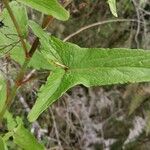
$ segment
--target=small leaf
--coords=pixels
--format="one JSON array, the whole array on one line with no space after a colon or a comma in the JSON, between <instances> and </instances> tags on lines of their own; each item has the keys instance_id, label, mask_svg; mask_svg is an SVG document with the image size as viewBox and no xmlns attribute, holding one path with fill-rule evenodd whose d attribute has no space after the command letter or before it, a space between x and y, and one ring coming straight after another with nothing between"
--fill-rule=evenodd
<instances>
[{"instance_id":1,"label":"small leaf","mask_svg":"<svg viewBox=\"0 0 150 150\"><path fill-rule=\"evenodd\" d=\"M2 137L0 135L0 150L7 150L6 144L5 143Z\"/></svg>"},{"instance_id":2,"label":"small leaf","mask_svg":"<svg viewBox=\"0 0 150 150\"><path fill-rule=\"evenodd\" d=\"M37 10L42 12L43 13L47 15L51 15L56 18L63 21L68 20L69 16L69 13L59 4L57 0L17 0L20 2L33 8Z\"/></svg>"},{"instance_id":3,"label":"small leaf","mask_svg":"<svg viewBox=\"0 0 150 150\"><path fill-rule=\"evenodd\" d=\"M108 3L112 14L116 17L118 17L117 13L116 4L116 0L108 0Z\"/></svg>"},{"instance_id":4,"label":"small leaf","mask_svg":"<svg viewBox=\"0 0 150 150\"><path fill-rule=\"evenodd\" d=\"M20 147L25 150L44 150L44 146L37 142L36 138L26 129L25 129L23 125L19 125L14 131L13 138L15 143Z\"/></svg>"}]
</instances>

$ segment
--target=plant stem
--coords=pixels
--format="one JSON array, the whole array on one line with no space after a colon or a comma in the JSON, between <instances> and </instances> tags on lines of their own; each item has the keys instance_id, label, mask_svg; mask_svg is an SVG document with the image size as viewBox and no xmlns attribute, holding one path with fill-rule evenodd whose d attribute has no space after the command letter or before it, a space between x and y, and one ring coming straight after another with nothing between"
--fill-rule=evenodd
<instances>
[{"instance_id":1,"label":"plant stem","mask_svg":"<svg viewBox=\"0 0 150 150\"><path fill-rule=\"evenodd\" d=\"M6 101L4 106L1 112L0 113L0 122L1 122L6 111L11 105L12 104L17 92L18 88L21 86L22 80L26 71L26 69L30 60L29 58L26 58L24 63L21 69L16 78L16 80L14 86L11 88L10 89L8 93Z\"/></svg>"},{"instance_id":2,"label":"plant stem","mask_svg":"<svg viewBox=\"0 0 150 150\"><path fill-rule=\"evenodd\" d=\"M25 42L23 38L22 39L22 35L21 30L17 21L14 15L12 10L9 5L9 1L7 0L3 0L3 1L8 12L15 27L19 38L20 38L21 43L25 53L25 56L28 57L28 50Z\"/></svg>"}]
</instances>

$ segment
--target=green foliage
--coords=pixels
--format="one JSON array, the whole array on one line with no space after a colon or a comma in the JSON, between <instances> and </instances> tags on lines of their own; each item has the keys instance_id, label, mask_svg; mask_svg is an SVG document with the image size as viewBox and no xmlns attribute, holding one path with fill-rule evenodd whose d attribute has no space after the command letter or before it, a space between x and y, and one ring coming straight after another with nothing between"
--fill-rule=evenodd
<instances>
[{"instance_id":1,"label":"green foliage","mask_svg":"<svg viewBox=\"0 0 150 150\"><path fill-rule=\"evenodd\" d=\"M61 61L61 59L56 50L52 48L50 41L50 37L45 31L44 33L42 27L41 29L39 25L32 21L29 21L29 25L33 31L36 35L36 36L40 38L40 42L42 43L41 46L41 50L40 50L43 55L51 65L53 62L60 60L58 61Z\"/></svg>"},{"instance_id":2,"label":"green foliage","mask_svg":"<svg viewBox=\"0 0 150 150\"><path fill-rule=\"evenodd\" d=\"M116 0L108 0L108 3L112 14L116 17L118 17L116 6Z\"/></svg>"},{"instance_id":3,"label":"green foliage","mask_svg":"<svg viewBox=\"0 0 150 150\"><path fill-rule=\"evenodd\" d=\"M1 16L0 15L0 20L3 20L4 25L5 26L0 29L0 56L2 56L8 52L11 51L18 49L21 51L22 49L20 42L19 44L19 39L17 35L16 30L12 21L7 10L5 9L4 9ZM16 2L12 1L10 4L10 6L12 10L16 16L16 21L17 19L18 24L21 28L21 33L23 38L26 38L28 33L28 28L27 23L28 25L28 20L27 13L25 7L24 7Z\"/></svg>"},{"instance_id":4,"label":"green foliage","mask_svg":"<svg viewBox=\"0 0 150 150\"><path fill-rule=\"evenodd\" d=\"M64 70L60 68L55 68L57 69L53 71L48 78L46 84L42 86L38 94L38 98L35 105L34 106L31 112L28 117L28 118L30 121L34 121L45 109L46 108L51 104L59 97L64 93L63 91L67 90L69 85L69 83L62 84L63 78L64 80L65 72Z\"/></svg>"},{"instance_id":5,"label":"green foliage","mask_svg":"<svg viewBox=\"0 0 150 150\"><path fill-rule=\"evenodd\" d=\"M4 141L7 142L11 136L12 138L13 136L13 141L21 148L25 150L44 150L44 146L42 144L38 143L38 142L34 136L26 129L23 125L22 119L20 117L16 117L16 119L13 118L11 113L9 113L8 110L5 114L5 118L7 122L7 128L9 132L5 134L3 138L4 138L4 140L0 139L0 142ZM0 150L1 150L1 148L0 146ZM1 146L1 143L0 145Z\"/></svg>"},{"instance_id":6,"label":"green foliage","mask_svg":"<svg viewBox=\"0 0 150 150\"><path fill-rule=\"evenodd\" d=\"M2 137L0 137L0 150L7 150L6 144L5 143Z\"/></svg>"},{"instance_id":7,"label":"green foliage","mask_svg":"<svg viewBox=\"0 0 150 150\"><path fill-rule=\"evenodd\" d=\"M19 126L15 129L14 130L13 138L15 143L20 147L25 150L32 150L30 149L35 150L44 150L44 146L37 142L36 138L26 129L24 127L21 123L20 125L17 125Z\"/></svg>"},{"instance_id":8,"label":"green foliage","mask_svg":"<svg viewBox=\"0 0 150 150\"><path fill-rule=\"evenodd\" d=\"M32 121L36 120L40 113L42 112L57 99L70 88L78 84L82 84L87 87L101 85L117 84L141 82L150 81L150 59L149 61L150 54L149 52L142 50L123 49L123 48L116 49L88 48L81 48L75 44L69 43L65 43L58 39L53 37L48 37L48 35L43 32L41 35L41 28L33 22L30 22L30 26L36 35L40 38L41 44L44 47L43 52L48 59L53 62L54 65L60 67L60 71L64 68L64 73L59 77L56 72L53 72L52 77L57 79L55 84L53 80L48 80L45 86L46 87L42 87L43 95L40 91L40 95L36 103L31 111L29 115L29 120ZM46 91L54 91L50 94L46 94ZM45 41L50 42L46 44L49 46L45 46ZM56 86L48 86L54 84ZM54 57L48 56L55 56L55 60ZM56 55L51 55L54 54Z\"/></svg>"},{"instance_id":9,"label":"green foliage","mask_svg":"<svg viewBox=\"0 0 150 150\"><path fill-rule=\"evenodd\" d=\"M10 17L7 10L5 8L2 13L2 15L0 19L5 18L3 21L5 26L2 29L0 33L0 56L4 56L4 54L9 53L10 53L11 58L17 62L22 66L25 60L24 56L24 52L20 43L17 35L16 30ZM16 16L16 19L20 27L22 33L22 37L25 39L27 37L28 31L28 18L26 8L16 2L12 1L10 4L11 7L13 11ZM37 69L44 69L51 70L51 67L49 63L38 50L34 55L28 66ZM29 50L31 48L30 44L26 42L26 44L28 47Z\"/></svg>"},{"instance_id":10,"label":"green foliage","mask_svg":"<svg viewBox=\"0 0 150 150\"><path fill-rule=\"evenodd\" d=\"M33 68L38 70L42 69L51 70L52 68L51 64L47 61L47 59L40 53L42 52L37 51L33 56L29 64L28 65L29 68ZM23 64L25 60L24 56L23 58L19 56L23 56L24 54L24 53L21 46L18 47L15 47L10 53L11 58L15 61L19 63L20 65L24 65ZM30 49L30 45L28 44L27 44L29 49Z\"/></svg>"},{"instance_id":11,"label":"green foliage","mask_svg":"<svg viewBox=\"0 0 150 150\"><path fill-rule=\"evenodd\" d=\"M47 15L51 15L56 18L60 20L63 20L64 21L68 19L69 17L69 13L59 4L57 0L37 0L39 1L35 0L18 0L18 1L31 7L37 10L42 12L43 13Z\"/></svg>"},{"instance_id":12,"label":"green foliage","mask_svg":"<svg viewBox=\"0 0 150 150\"><path fill-rule=\"evenodd\" d=\"M0 113L9 97L9 90L15 91L11 98L14 98L18 91L13 89L19 89L25 76L26 70L31 67L35 69L45 69L51 72L50 73L45 84L41 86L40 90L38 92L38 97L31 111L28 116L29 122L35 121L39 116L46 109L66 92L67 90L76 85L81 84L87 87L96 86L141 82L150 82L150 52L142 50L137 50L121 48L115 48L111 49L107 48L82 48L72 43L64 42L48 34L36 23L28 20L27 12L25 7L19 3L13 1L9 3L12 10L16 17L16 20L21 30L22 39L26 44L28 49L31 49L32 45L27 40L29 30L28 25L32 30L35 36L39 38L40 44L32 57L27 51L27 56L25 55L21 44L16 32L16 28L15 28L7 10L5 8L2 13L2 17L5 25L0 33L0 53L2 56L7 53L12 59L21 65L21 70L15 81L8 89L4 78L0 73ZM6 143L10 137L13 137L13 141L21 148L27 150L44 150L44 146L38 142L34 136L23 126L23 122L20 118L14 119L11 113L7 112L5 113L5 117L7 124L7 128L9 132L4 135L4 137L0 137L0 150L6 150ZM69 13L55 0L17 0L20 2L37 10L42 12L43 14L50 15L60 20L67 20L69 17ZM130 114L144 101L138 97L133 100L130 107ZM117 17L116 4L116 0L108 0L108 1L112 14ZM150 129L149 120L148 118L147 131L148 133ZM14 99L9 99L11 103Z\"/></svg>"},{"instance_id":13,"label":"green foliage","mask_svg":"<svg viewBox=\"0 0 150 150\"><path fill-rule=\"evenodd\" d=\"M7 111L5 114L4 118L6 119L7 123L7 128L10 132L11 131L17 126L17 124L13 117L11 113Z\"/></svg>"},{"instance_id":14,"label":"green foliage","mask_svg":"<svg viewBox=\"0 0 150 150\"><path fill-rule=\"evenodd\" d=\"M8 40L11 40L11 42L17 40L18 40L18 38L16 32L16 28L15 28L13 23L6 8L3 11L1 16L0 17L1 21L2 19L5 25L3 28L2 33L0 36L0 38L4 37L4 41L1 41L1 43L3 43L4 45L4 43L8 44ZM21 5L14 1L13 0L10 4L10 6L12 10L16 17L17 22L20 27L23 38L27 38L26 37L28 33L28 25L27 27L28 22L28 18L26 8L22 5ZM6 38L5 35L10 35L10 38Z\"/></svg>"}]
</instances>

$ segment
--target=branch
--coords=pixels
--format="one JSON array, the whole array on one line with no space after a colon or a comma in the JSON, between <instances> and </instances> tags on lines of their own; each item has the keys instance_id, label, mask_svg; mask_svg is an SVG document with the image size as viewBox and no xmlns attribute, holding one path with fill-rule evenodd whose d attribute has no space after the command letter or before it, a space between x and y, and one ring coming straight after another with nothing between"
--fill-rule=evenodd
<instances>
[{"instance_id":1,"label":"branch","mask_svg":"<svg viewBox=\"0 0 150 150\"><path fill-rule=\"evenodd\" d=\"M81 28L75 32L66 37L63 41L65 41L63 42L67 41L78 34L84 31L85 30L86 30L93 27L105 24L109 23L118 22L136 22L143 23L143 22L133 19L111 19L113 20L109 20L97 22L86 26Z\"/></svg>"}]
</instances>

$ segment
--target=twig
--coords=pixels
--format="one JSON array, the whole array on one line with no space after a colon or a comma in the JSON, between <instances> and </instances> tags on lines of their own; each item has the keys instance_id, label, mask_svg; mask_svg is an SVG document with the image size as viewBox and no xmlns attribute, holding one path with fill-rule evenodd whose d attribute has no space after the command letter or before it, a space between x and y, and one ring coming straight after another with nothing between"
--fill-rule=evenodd
<instances>
[{"instance_id":1,"label":"twig","mask_svg":"<svg viewBox=\"0 0 150 150\"><path fill-rule=\"evenodd\" d=\"M63 41L65 41L63 42L67 41L78 34L82 32L83 32L83 31L96 26L103 25L108 23L121 22L137 22L141 23L143 22L133 19L113 19L111 20L107 20L98 22L85 26L81 28L75 32L66 37Z\"/></svg>"},{"instance_id":2,"label":"twig","mask_svg":"<svg viewBox=\"0 0 150 150\"><path fill-rule=\"evenodd\" d=\"M141 28L140 23L138 22L137 29L135 37L135 41L137 45L137 47L138 49L140 45L139 42L138 38L139 34ZM131 1L133 2L137 15L137 17L138 21L140 21L140 14L139 7L134 0Z\"/></svg>"},{"instance_id":3,"label":"twig","mask_svg":"<svg viewBox=\"0 0 150 150\"><path fill-rule=\"evenodd\" d=\"M59 147L60 150L63 150L59 136L59 134L56 123L54 115L52 109L50 107L49 112L51 113L54 127L56 135L57 140Z\"/></svg>"}]
</instances>

